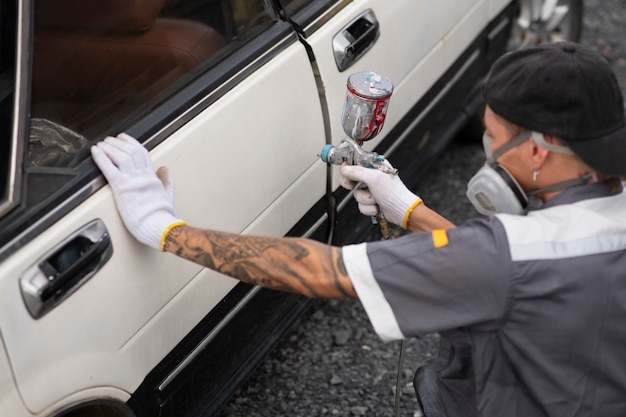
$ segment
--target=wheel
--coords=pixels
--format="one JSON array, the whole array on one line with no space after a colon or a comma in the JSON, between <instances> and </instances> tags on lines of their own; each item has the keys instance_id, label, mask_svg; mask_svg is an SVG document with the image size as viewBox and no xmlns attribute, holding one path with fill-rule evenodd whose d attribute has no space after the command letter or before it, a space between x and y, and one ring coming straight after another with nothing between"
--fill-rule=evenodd
<instances>
[{"instance_id":1,"label":"wheel","mask_svg":"<svg viewBox=\"0 0 626 417\"><path fill-rule=\"evenodd\" d=\"M506 49L510 51L544 43L564 41L572 41L577 42L581 39L583 19L583 0L517 0L517 9L515 13L510 36ZM481 140L484 127L482 123L482 110L471 116L457 135L457 140L470 143Z\"/></svg>"},{"instance_id":2,"label":"wheel","mask_svg":"<svg viewBox=\"0 0 626 417\"><path fill-rule=\"evenodd\" d=\"M583 0L518 0L518 11L513 26L508 48L513 50L543 43L563 41L579 41L581 36L583 15Z\"/></svg>"}]
</instances>

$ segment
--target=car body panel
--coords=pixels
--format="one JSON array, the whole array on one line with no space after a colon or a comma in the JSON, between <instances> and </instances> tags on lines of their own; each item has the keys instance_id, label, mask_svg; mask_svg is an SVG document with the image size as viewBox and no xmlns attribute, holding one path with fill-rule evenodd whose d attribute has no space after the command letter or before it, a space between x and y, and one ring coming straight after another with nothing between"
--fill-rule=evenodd
<instances>
[{"instance_id":1,"label":"car body panel","mask_svg":"<svg viewBox=\"0 0 626 417\"><path fill-rule=\"evenodd\" d=\"M390 78L395 86L383 133L365 145L369 151L382 143L453 65L482 31L512 1L502 0L394 0L324 1L330 10L299 32L297 14L293 31L277 49L259 53L255 61L222 73L224 94L203 89L188 106L170 120L150 130L129 124L130 131L149 132L141 138L150 151L154 167L167 165L176 183L175 198L177 216L193 225L237 233L278 236L289 235L305 236L332 217L331 193L339 191L336 168L329 169L317 156L325 142L336 144L345 136L340 121L348 75L359 70L375 71ZM237 281L168 254L162 254L137 242L127 231L116 210L111 190L99 176L93 165L79 168L91 174L91 182L71 195L72 209L63 207L56 222L35 218L26 238L17 235L0 267L0 414L21 417L34 415L50 417L91 401L142 402L136 392L149 392L152 408L164 405L157 391L178 381L178 372L194 358L195 351L231 321L230 314L211 316L228 299L238 309L254 296L257 289L246 292ZM113 256L99 271L66 299L37 320L32 318L25 306L18 281L25 271L55 249L65 238L97 218L103 222L112 240ZM380 36L369 50L344 72L337 69L331 40L345 26L370 9L380 23ZM161 114L157 109L140 122L146 124ZM303 225L296 234L292 233L295 225ZM327 190L328 175L334 180ZM141 404L134 411L141 414Z\"/></svg>"},{"instance_id":2,"label":"car body panel","mask_svg":"<svg viewBox=\"0 0 626 417\"><path fill-rule=\"evenodd\" d=\"M24 401L33 412L39 412L57 400L87 387L110 386L133 392L144 377L235 285L236 281L215 273L198 275L202 267L142 246L129 235L117 214L109 187L105 187L27 245L0 266L2 292L0 322L18 385ZM301 78L296 75L311 71L302 45L294 44L189 123L152 151L154 166L167 165L177 182L176 197L180 217L200 226L242 232L256 220L251 230L277 235L283 234L324 194L325 170L315 155L323 143L323 125L313 78ZM43 317L34 321L25 309L16 281L26 267L54 247L62 236L96 218L104 220L113 241L113 257L90 281ZM302 109L287 121L278 117L294 107ZM270 128L277 134L258 141L253 139ZM232 178L247 178L242 182L238 181L234 192ZM251 138L243 143L237 138Z\"/></svg>"},{"instance_id":3,"label":"car body panel","mask_svg":"<svg viewBox=\"0 0 626 417\"><path fill-rule=\"evenodd\" d=\"M13 374L1 338L0 339L0 410L19 410L23 409L23 404L14 383Z\"/></svg>"}]
</instances>

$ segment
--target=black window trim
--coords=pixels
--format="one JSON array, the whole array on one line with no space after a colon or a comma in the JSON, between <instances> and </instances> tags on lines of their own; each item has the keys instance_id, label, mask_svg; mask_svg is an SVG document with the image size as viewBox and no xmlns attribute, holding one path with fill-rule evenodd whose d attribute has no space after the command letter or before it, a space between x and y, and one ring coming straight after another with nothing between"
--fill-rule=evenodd
<instances>
[{"instance_id":1,"label":"black window trim","mask_svg":"<svg viewBox=\"0 0 626 417\"><path fill-rule=\"evenodd\" d=\"M289 16L290 20L297 25L303 30L303 35L306 39L323 26L328 21L346 7L354 1L352 0L315 0L313 2L294 14L293 16Z\"/></svg>"},{"instance_id":2,"label":"black window trim","mask_svg":"<svg viewBox=\"0 0 626 417\"><path fill-rule=\"evenodd\" d=\"M11 143L7 181L7 194L5 200L0 202L0 217L13 210L21 202L22 192L22 163L25 149L22 139L28 128L27 110L29 101L28 88L29 84L30 58L28 54L24 54L23 51L28 51L31 42L30 35L30 27L31 23L29 18L32 7L32 2L16 0L18 17L16 31L15 81L13 109L19 109L12 114Z\"/></svg>"}]
</instances>

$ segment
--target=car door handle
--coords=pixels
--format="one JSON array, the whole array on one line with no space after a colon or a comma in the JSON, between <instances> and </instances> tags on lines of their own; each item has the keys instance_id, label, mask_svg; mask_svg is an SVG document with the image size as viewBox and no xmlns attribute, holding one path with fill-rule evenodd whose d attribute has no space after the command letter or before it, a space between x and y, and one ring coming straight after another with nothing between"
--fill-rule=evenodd
<instances>
[{"instance_id":1,"label":"car door handle","mask_svg":"<svg viewBox=\"0 0 626 417\"><path fill-rule=\"evenodd\" d=\"M364 12L339 31L333 38L332 45L336 63L340 72L344 71L360 58L365 52L371 48L378 38L380 33L379 24L373 11L371 9Z\"/></svg>"},{"instance_id":2,"label":"car door handle","mask_svg":"<svg viewBox=\"0 0 626 417\"><path fill-rule=\"evenodd\" d=\"M20 285L26 306L32 317L39 318L45 314L74 292L98 271L111 257L113 250L110 237L103 222L98 219L89 223L65 239L57 246L47 253L24 273L20 280Z\"/></svg>"}]
</instances>

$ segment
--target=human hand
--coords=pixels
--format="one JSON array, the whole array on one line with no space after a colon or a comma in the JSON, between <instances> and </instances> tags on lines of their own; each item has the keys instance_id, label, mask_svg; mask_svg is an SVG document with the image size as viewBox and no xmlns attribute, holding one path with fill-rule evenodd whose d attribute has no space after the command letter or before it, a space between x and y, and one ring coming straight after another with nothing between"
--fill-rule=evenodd
<instances>
[{"instance_id":1,"label":"human hand","mask_svg":"<svg viewBox=\"0 0 626 417\"><path fill-rule=\"evenodd\" d=\"M174 194L173 181L167 169L161 166L155 174L148 152L139 142L129 135L123 133L115 137L109 137L91 148L91 153L96 164L100 169L111 187L116 204L121 217L130 233L142 243L153 248L162 249L163 239L172 228L186 223L174 217Z\"/></svg>"},{"instance_id":2,"label":"human hand","mask_svg":"<svg viewBox=\"0 0 626 417\"><path fill-rule=\"evenodd\" d=\"M401 226L408 230L408 220L412 210L423 201L408 189L397 175L388 174L382 171L355 165L341 165L340 170L340 182L343 187L350 190L354 190L354 196L358 204L360 212L365 215L374 216L378 214L379 208L384 218L390 222ZM355 189L357 183L362 183L363 186Z\"/></svg>"}]
</instances>

